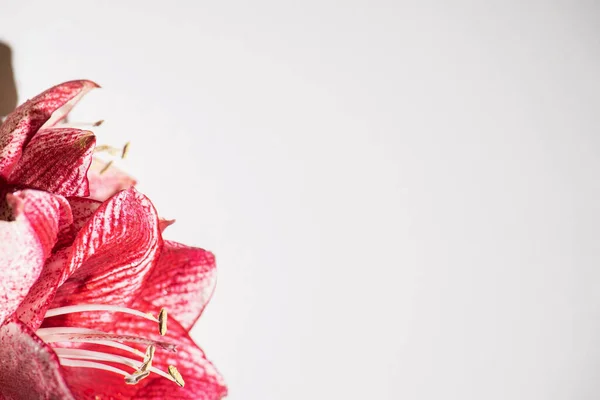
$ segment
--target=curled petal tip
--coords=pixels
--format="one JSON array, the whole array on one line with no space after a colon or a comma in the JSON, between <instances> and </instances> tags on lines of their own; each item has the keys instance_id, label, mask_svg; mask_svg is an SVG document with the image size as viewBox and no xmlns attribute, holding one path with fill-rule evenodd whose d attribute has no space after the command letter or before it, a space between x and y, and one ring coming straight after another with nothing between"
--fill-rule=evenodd
<instances>
[{"instance_id":1,"label":"curled petal tip","mask_svg":"<svg viewBox=\"0 0 600 400\"><path fill-rule=\"evenodd\" d=\"M101 88L101 86L95 82L91 80L83 79L78 82L80 82L84 84L82 85L87 86L91 88Z\"/></svg>"},{"instance_id":2,"label":"curled petal tip","mask_svg":"<svg viewBox=\"0 0 600 400\"><path fill-rule=\"evenodd\" d=\"M85 131L81 133L83 134L82 135L79 140L79 144L81 145L81 148L85 148L90 145L94 142L95 144L96 138L95 134L91 131Z\"/></svg>"}]
</instances>

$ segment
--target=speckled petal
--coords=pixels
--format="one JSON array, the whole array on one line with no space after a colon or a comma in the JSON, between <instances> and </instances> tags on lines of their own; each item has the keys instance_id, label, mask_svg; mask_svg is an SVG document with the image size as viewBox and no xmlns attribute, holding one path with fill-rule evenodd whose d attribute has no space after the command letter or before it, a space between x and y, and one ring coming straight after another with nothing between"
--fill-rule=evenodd
<instances>
[{"instance_id":1,"label":"speckled petal","mask_svg":"<svg viewBox=\"0 0 600 400\"><path fill-rule=\"evenodd\" d=\"M47 193L31 190L23 190L12 194L8 194L6 199L12 213L9 220L0 221L0 305L0 324L15 311L30 289L40 274L45 261L56 241L58 231L63 227L71 223L72 218L69 206L65 198Z\"/></svg>"},{"instance_id":2,"label":"speckled petal","mask_svg":"<svg viewBox=\"0 0 600 400\"><path fill-rule=\"evenodd\" d=\"M34 330L38 329L42 323L44 316L50 305L55 295L59 283L67 264L70 248L60 250L53 254L46 262L39 277L35 282L15 312L17 317L30 328Z\"/></svg>"},{"instance_id":3,"label":"speckled petal","mask_svg":"<svg viewBox=\"0 0 600 400\"><path fill-rule=\"evenodd\" d=\"M0 327L0 399L56 399L67 400L74 399L61 374L62 370L54 351L38 338L28 327L16 320L10 320Z\"/></svg>"},{"instance_id":4,"label":"speckled petal","mask_svg":"<svg viewBox=\"0 0 600 400\"><path fill-rule=\"evenodd\" d=\"M102 203L93 199L77 197L71 197L67 199L70 205L73 217L73 223L67 226L59 232L57 242L55 246L54 251L71 245L79 232L87 223Z\"/></svg>"},{"instance_id":5,"label":"speckled petal","mask_svg":"<svg viewBox=\"0 0 600 400\"><path fill-rule=\"evenodd\" d=\"M78 80L64 83L51 88L23 104L10 114L0 127L0 177L7 179L21 156L24 147L42 126L51 126L62 119L84 94L99 86L93 82L85 80Z\"/></svg>"},{"instance_id":6,"label":"speckled petal","mask_svg":"<svg viewBox=\"0 0 600 400\"><path fill-rule=\"evenodd\" d=\"M91 199L74 197L68 199L73 216L73 220L72 224L67 225L59 232L57 241L52 251L52 255L46 262L40 276L34 284L16 312L19 319L33 329L37 329L42 323L44 315L55 295L59 283L68 264L69 258L72 251L70 247L80 231L87 223L102 203Z\"/></svg>"},{"instance_id":7,"label":"speckled petal","mask_svg":"<svg viewBox=\"0 0 600 400\"><path fill-rule=\"evenodd\" d=\"M92 132L71 128L52 128L39 130L28 144L8 179L10 183L23 185L66 196L88 196L89 192L87 174L91 161L96 139Z\"/></svg>"}]
</instances>

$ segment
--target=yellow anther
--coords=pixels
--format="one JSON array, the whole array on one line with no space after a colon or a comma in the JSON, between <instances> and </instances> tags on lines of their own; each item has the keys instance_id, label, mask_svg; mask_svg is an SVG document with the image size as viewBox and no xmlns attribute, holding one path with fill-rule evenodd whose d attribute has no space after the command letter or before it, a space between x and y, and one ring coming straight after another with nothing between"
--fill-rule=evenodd
<instances>
[{"instance_id":1,"label":"yellow anther","mask_svg":"<svg viewBox=\"0 0 600 400\"><path fill-rule=\"evenodd\" d=\"M146 350L146 351L143 363L139 369L139 371L143 372L149 370L152 365L152 361L155 351L155 347L154 345L150 345Z\"/></svg>"},{"instance_id":2,"label":"yellow anther","mask_svg":"<svg viewBox=\"0 0 600 400\"><path fill-rule=\"evenodd\" d=\"M121 156L122 159L125 159L128 153L129 148L130 144L130 142L127 142L123 147L122 149Z\"/></svg>"},{"instance_id":3,"label":"yellow anther","mask_svg":"<svg viewBox=\"0 0 600 400\"><path fill-rule=\"evenodd\" d=\"M177 369L173 366L172 365L168 367L168 369L169 375L174 378L175 381L179 386L184 387L185 383L181 375Z\"/></svg>"},{"instance_id":4,"label":"yellow anther","mask_svg":"<svg viewBox=\"0 0 600 400\"><path fill-rule=\"evenodd\" d=\"M111 159L100 171L99 174L101 175L103 174L112 166L113 162Z\"/></svg>"},{"instance_id":5,"label":"yellow anther","mask_svg":"<svg viewBox=\"0 0 600 400\"><path fill-rule=\"evenodd\" d=\"M143 371L138 370L133 373L125 378L125 382L128 384L133 385L138 383L143 379L147 377L150 373L150 371L149 370Z\"/></svg>"},{"instance_id":6,"label":"yellow anther","mask_svg":"<svg viewBox=\"0 0 600 400\"><path fill-rule=\"evenodd\" d=\"M158 315L159 327L159 332L161 336L165 335L167 331L167 321L168 317L167 315L167 311L165 308L161 308L161 309Z\"/></svg>"}]
</instances>

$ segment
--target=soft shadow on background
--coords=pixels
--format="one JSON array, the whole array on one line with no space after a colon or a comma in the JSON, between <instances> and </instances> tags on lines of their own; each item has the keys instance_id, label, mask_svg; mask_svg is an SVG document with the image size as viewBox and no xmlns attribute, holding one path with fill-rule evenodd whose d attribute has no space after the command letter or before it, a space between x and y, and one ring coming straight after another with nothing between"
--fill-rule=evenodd
<instances>
[{"instance_id":1,"label":"soft shadow on background","mask_svg":"<svg viewBox=\"0 0 600 400\"><path fill-rule=\"evenodd\" d=\"M12 50L6 43L0 42L0 126L1 124L1 119L7 115L16 108L17 102L17 92L12 65Z\"/></svg>"}]
</instances>

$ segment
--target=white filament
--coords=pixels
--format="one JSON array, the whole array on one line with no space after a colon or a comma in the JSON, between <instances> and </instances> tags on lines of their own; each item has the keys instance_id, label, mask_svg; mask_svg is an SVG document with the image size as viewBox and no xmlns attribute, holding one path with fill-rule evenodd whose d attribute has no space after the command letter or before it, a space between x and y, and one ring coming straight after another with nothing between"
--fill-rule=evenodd
<instances>
[{"instance_id":1,"label":"white filament","mask_svg":"<svg viewBox=\"0 0 600 400\"><path fill-rule=\"evenodd\" d=\"M83 305L68 306L51 309L47 311L44 318L54 317L54 316L93 311L104 311L125 313L141 317L159 323L158 319L149 314L136 310L118 306L99 304L81 304Z\"/></svg>"},{"instance_id":2,"label":"white filament","mask_svg":"<svg viewBox=\"0 0 600 400\"><path fill-rule=\"evenodd\" d=\"M123 364L135 369L138 370L142 364L139 360L135 360L127 357L113 355L105 353L87 350L66 349L58 348L54 348L59 357L63 357L71 359L90 360L94 360L111 362ZM170 375L155 367L150 367L149 370L174 382L176 381Z\"/></svg>"},{"instance_id":3,"label":"white filament","mask_svg":"<svg viewBox=\"0 0 600 400\"><path fill-rule=\"evenodd\" d=\"M70 333L74 334L78 333L89 334L105 334L105 332L86 328L70 327L52 327L48 328L41 328L36 331L37 336L48 336L53 334L66 333Z\"/></svg>"},{"instance_id":4,"label":"white filament","mask_svg":"<svg viewBox=\"0 0 600 400\"><path fill-rule=\"evenodd\" d=\"M53 339L62 339L63 336L56 336L63 334L74 334L78 333L97 334L105 334L105 332L84 328L60 327L54 328L42 328L37 330L36 333L43 341L47 343L64 341L62 340L53 340L49 341L48 338ZM118 342L109 340L95 340L91 341L83 340L69 340L73 342L91 343L119 349L126 351L141 357L145 357L145 353L134 348Z\"/></svg>"},{"instance_id":5,"label":"white filament","mask_svg":"<svg viewBox=\"0 0 600 400\"><path fill-rule=\"evenodd\" d=\"M142 364L139 360L137 361L129 358L96 351L61 348L54 348L54 350L59 357L63 357L73 359L93 360L104 361L122 364L137 370Z\"/></svg>"},{"instance_id":6,"label":"white filament","mask_svg":"<svg viewBox=\"0 0 600 400\"><path fill-rule=\"evenodd\" d=\"M118 368L107 365L100 363L88 361L84 361L71 359L67 358L59 357L59 361L61 365L71 367L91 368L104 370L116 373L125 376L123 377L128 377L130 374Z\"/></svg>"}]
</instances>

